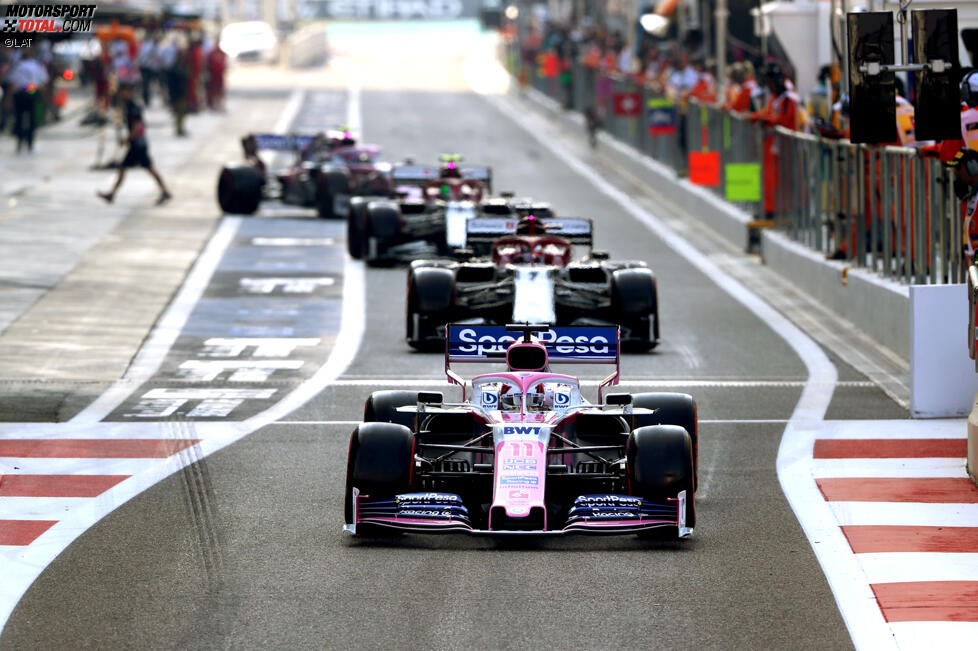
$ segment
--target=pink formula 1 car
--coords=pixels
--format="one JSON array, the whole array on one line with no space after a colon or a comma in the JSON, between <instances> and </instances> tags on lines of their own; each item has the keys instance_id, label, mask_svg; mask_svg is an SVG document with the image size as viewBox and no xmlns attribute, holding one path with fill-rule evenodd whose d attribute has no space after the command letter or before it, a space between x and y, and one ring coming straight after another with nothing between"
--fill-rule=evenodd
<instances>
[{"instance_id":1,"label":"pink formula 1 car","mask_svg":"<svg viewBox=\"0 0 978 651\"><path fill-rule=\"evenodd\" d=\"M697 409L691 395L670 393L603 394L605 388L618 383L619 337L618 327L553 327L545 325L475 326L451 324L446 337L446 372L450 382L462 386L462 402L449 404L439 392L375 391L366 402L364 421L351 436L346 482L345 530L356 535L393 529L420 532L457 532L488 535L558 535L574 533L645 533L682 538L691 536L695 522L694 495L696 481ZM551 363L612 364L616 370L599 383L597 405L584 400L578 378L549 371ZM473 378L470 387L450 366L452 362L500 363L505 369Z\"/></svg>"}]
</instances>

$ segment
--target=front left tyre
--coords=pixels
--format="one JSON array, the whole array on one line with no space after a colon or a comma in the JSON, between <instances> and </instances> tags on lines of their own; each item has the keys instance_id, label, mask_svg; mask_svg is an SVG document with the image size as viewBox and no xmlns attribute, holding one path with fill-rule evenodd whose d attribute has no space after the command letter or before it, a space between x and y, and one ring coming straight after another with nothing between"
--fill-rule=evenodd
<instances>
[{"instance_id":1,"label":"front left tyre","mask_svg":"<svg viewBox=\"0 0 978 651\"><path fill-rule=\"evenodd\" d=\"M345 486L344 512L346 524L354 524L354 511L353 488L357 489L361 495L373 501L392 498L398 494L409 492L412 484L415 443L414 436L410 429L400 424L375 422L360 424L351 436Z\"/></svg>"},{"instance_id":2,"label":"front left tyre","mask_svg":"<svg viewBox=\"0 0 978 651\"><path fill-rule=\"evenodd\" d=\"M679 515L675 536L681 535L680 527L684 526L691 529L695 526L695 512L692 443L686 430L676 425L658 425L637 428L629 434L626 449L626 472L631 494L658 504L668 504L685 492L685 504Z\"/></svg>"}]
</instances>

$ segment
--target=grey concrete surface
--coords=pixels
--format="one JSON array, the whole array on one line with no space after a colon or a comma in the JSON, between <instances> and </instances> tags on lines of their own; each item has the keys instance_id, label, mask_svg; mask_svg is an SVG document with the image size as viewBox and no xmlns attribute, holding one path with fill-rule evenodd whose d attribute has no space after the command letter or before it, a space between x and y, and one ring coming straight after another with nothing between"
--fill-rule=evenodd
<instances>
[{"instance_id":1,"label":"grey concrete surface","mask_svg":"<svg viewBox=\"0 0 978 651\"><path fill-rule=\"evenodd\" d=\"M691 389L700 406L701 425L701 483L697 499L698 529L689 544L641 542L634 538L581 538L514 544L452 536L351 539L339 534L347 438L369 392L399 378L441 378L442 357L409 352L403 341L404 270L368 270L366 330L355 360L342 378L293 414L171 477L117 509L68 548L27 592L0 637L0 648L98 647L103 648L526 648L683 648L832 649L852 646L819 566L779 487L774 465L783 425L728 422L746 419L787 419L798 398L805 368L779 337L595 189L464 86L461 57L438 46L438 59L385 56L383 49L353 61L362 71L364 127L368 140L384 144L393 159L409 153L423 160L443 151L462 151L470 161L494 165L498 186L552 200L558 212L595 217L598 245L617 257L646 259L658 274L664 342L653 354L628 356L623 363L625 377L672 381L679 391L690 379L711 380L713 385ZM883 413L893 403L879 391L866 390L859 405L833 404L843 418L860 409ZM844 367L842 379L864 382L865 377ZM659 199L639 188L633 194L648 203ZM780 385L750 386L760 379ZM423 88L431 76L439 88Z\"/></svg>"},{"instance_id":2,"label":"grey concrete surface","mask_svg":"<svg viewBox=\"0 0 978 651\"><path fill-rule=\"evenodd\" d=\"M849 320L862 331L870 334L874 339L906 360L910 359L910 334L909 287L884 279L865 270L852 268L842 262L828 260L788 238L782 233L767 231L763 233L762 247L764 262L779 275L803 287L832 311ZM846 272L846 283L842 281L844 268Z\"/></svg>"},{"instance_id":3,"label":"grey concrete surface","mask_svg":"<svg viewBox=\"0 0 978 651\"><path fill-rule=\"evenodd\" d=\"M90 171L99 145L97 131L70 121L40 132L34 155L3 157L0 190L7 205L0 215L0 306L0 420L19 422L69 419L124 373L136 351L210 235L219 216L215 199L216 176L221 162L241 159L237 135L256 129L270 129L289 96L287 92L257 95L231 92L227 114L205 113L188 118L189 139L174 138L168 113L158 105L147 113L151 156L176 198L165 206L155 207L156 185L142 169L131 170L114 203L107 206L94 192L111 188L115 171Z\"/></svg>"}]
</instances>

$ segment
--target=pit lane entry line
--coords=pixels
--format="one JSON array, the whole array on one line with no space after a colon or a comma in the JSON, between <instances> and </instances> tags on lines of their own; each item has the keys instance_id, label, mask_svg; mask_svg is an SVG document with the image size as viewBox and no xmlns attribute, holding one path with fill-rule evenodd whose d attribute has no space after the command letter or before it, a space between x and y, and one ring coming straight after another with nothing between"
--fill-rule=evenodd
<instances>
[{"instance_id":1,"label":"pit lane entry line","mask_svg":"<svg viewBox=\"0 0 978 651\"><path fill-rule=\"evenodd\" d=\"M777 462L778 477L787 498L809 540L830 585L855 646L864 649L897 649L896 642L862 570L828 504L823 498L810 471L812 449L817 428L824 419L838 380L837 369L817 343L764 300L727 274L643 206L606 180L589 165L559 142L560 137L542 118L513 106L511 98L489 92L479 80L484 70L495 68L497 74L502 68L487 50L480 58L466 63L466 79L470 86L497 110L522 128L542 146L614 201L733 298L742 304L788 343L807 367L809 377L783 434Z\"/></svg>"},{"instance_id":2,"label":"pit lane entry line","mask_svg":"<svg viewBox=\"0 0 978 651\"><path fill-rule=\"evenodd\" d=\"M344 264L340 329L326 362L308 379L271 407L246 420L232 423L201 423L201 430L211 433L210 438L201 434L199 442L165 459L158 459L135 476L120 475L120 481L92 499L69 497L0 497L3 508L19 518L38 521L36 511L67 511L67 515L48 527L49 522L20 534L16 541L27 545L0 545L0 564L4 571L0 587L0 635L16 605L31 585L50 563L80 535L116 508L171 475L295 410L319 393L342 373L354 359L360 347L366 320L365 273L363 263L346 257ZM173 301L153 330L124 378L111 387L91 405L69 422L60 424L38 424L49 430L49 438L58 438L59 427L76 438L88 432L109 432L133 430L132 424L99 423L126 399L131 392L156 372L206 288L224 253L233 240L241 221L239 217L226 217L198 258ZM284 113L292 120L302 101L302 93L293 95ZM350 82L347 101L359 107L360 84ZM57 508L64 500L69 509ZM27 508L18 515L18 506ZM280 117L276 129L284 123ZM10 424L16 429L22 424Z\"/></svg>"}]
</instances>

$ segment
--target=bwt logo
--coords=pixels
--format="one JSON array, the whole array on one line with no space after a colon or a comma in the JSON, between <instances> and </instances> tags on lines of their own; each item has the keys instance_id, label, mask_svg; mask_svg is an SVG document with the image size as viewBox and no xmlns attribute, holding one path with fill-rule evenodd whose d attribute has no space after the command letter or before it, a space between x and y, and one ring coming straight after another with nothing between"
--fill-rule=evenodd
<instances>
[{"instance_id":1,"label":"bwt logo","mask_svg":"<svg viewBox=\"0 0 978 651\"><path fill-rule=\"evenodd\" d=\"M538 332L537 337L542 344L551 344L554 351L559 354L587 353L596 354L609 354L609 341L606 337L599 335L591 337L580 335L573 337L566 335L557 336L553 330L547 330ZM471 353L479 355L484 355L492 353L504 353L508 347L517 341L517 337L507 334L496 336L488 334L479 335L477 330L469 328L459 330L458 339L461 344L457 350L461 353Z\"/></svg>"},{"instance_id":2,"label":"bwt logo","mask_svg":"<svg viewBox=\"0 0 978 651\"><path fill-rule=\"evenodd\" d=\"M538 426L505 426L503 429L503 435L535 435L539 434L541 428Z\"/></svg>"}]
</instances>

